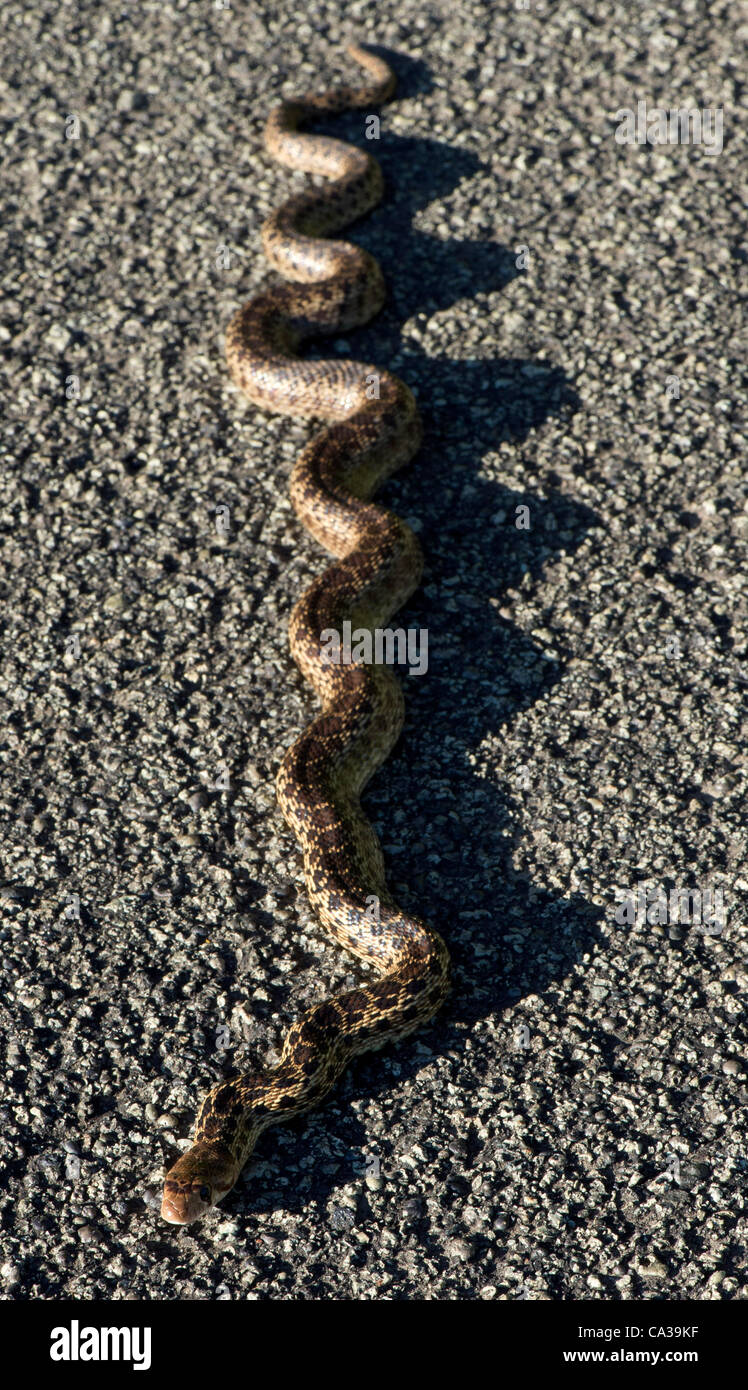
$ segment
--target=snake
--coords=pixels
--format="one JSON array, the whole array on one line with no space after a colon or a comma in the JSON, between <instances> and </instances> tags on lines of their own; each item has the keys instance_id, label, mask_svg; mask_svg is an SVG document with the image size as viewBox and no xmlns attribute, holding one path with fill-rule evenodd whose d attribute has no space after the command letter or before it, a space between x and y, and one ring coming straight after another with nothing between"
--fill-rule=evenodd
<instances>
[{"instance_id":1,"label":"snake","mask_svg":"<svg viewBox=\"0 0 748 1390\"><path fill-rule=\"evenodd\" d=\"M321 360L300 357L300 346L313 337L343 333L372 319L386 300L383 274L373 255L333 234L378 205L384 192L380 165L369 152L335 138L298 129L307 122L346 111L381 106L394 94L395 77L390 65L367 45L351 43L346 51L365 74L363 86L338 86L280 102L267 117L264 139L269 154L284 166L324 178L285 201L262 225L265 255L282 280L239 309L226 330L226 361L235 386L256 406L266 411L324 423L295 461L290 482L290 498L298 519L333 559L294 606L288 626L291 654L322 707L282 758L276 781L277 802L301 849L306 892L325 932L369 967L362 984L313 1004L287 1028L277 1064L224 1079L210 1090L199 1108L192 1143L165 1175L160 1216L180 1226L200 1218L231 1191L264 1129L311 1109L327 1096L352 1058L405 1037L436 1014L451 987L448 947L433 926L399 907L387 885L381 842L361 807L360 793L400 736L404 715L403 690L386 658L335 660L324 634L340 632L343 621L373 633L387 623L420 584L424 559L414 531L396 514L371 500L380 483L417 453L423 432L415 399L406 385L386 369L341 357Z\"/></svg>"}]
</instances>

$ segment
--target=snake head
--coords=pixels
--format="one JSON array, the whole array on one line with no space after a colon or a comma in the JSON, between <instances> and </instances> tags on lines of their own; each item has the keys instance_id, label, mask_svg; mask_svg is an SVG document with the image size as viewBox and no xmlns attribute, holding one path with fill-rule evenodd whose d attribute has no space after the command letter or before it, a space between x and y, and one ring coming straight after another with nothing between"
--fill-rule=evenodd
<instances>
[{"instance_id":1,"label":"snake head","mask_svg":"<svg viewBox=\"0 0 748 1390\"><path fill-rule=\"evenodd\" d=\"M239 1169L235 1160L228 1150L219 1145L202 1141L193 1145L173 1166L165 1176L161 1210L161 1217L172 1224L187 1224L201 1217L233 1188L239 1175Z\"/></svg>"}]
</instances>

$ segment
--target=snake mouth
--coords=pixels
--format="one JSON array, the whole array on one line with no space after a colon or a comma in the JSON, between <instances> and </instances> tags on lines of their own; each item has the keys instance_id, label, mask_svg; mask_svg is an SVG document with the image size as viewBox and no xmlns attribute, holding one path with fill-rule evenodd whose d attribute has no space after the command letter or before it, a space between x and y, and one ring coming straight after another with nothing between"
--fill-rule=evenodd
<instances>
[{"instance_id":1,"label":"snake mouth","mask_svg":"<svg viewBox=\"0 0 748 1390\"><path fill-rule=\"evenodd\" d=\"M202 1217L232 1189L238 1177L237 1165L230 1153L217 1144L198 1142L177 1161L165 1175L160 1217L171 1224L186 1225Z\"/></svg>"},{"instance_id":2,"label":"snake mouth","mask_svg":"<svg viewBox=\"0 0 748 1390\"><path fill-rule=\"evenodd\" d=\"M209 1188L205 1184L198 1188L191 1187L185 1188L182 1184L172 1183L167 1180L164 1186L161 1208L161 1217L170 1224L183 1225L188 1224L198 1219L208 1211L213 1203Z\"/></svg>"}]
</instances>

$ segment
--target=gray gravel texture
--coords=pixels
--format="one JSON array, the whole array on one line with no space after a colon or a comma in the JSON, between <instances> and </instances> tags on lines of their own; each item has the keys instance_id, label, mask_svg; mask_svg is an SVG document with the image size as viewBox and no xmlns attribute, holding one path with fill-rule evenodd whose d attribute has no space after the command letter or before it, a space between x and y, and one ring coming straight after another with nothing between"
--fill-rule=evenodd
<instances>
[{"instance_id":1,"label":"gray gravel texture","mask_svg":"<svg viewBox=\"0 0 748 1390\"><path fill-rule=\"evenodd\" d=\"M737 5L585 3L315 3L78 3L3 8L5 463L3 470L2 1144L0 1287L7 1298L731 1299L748 1296L745 1207L746 759L744 376L740 276L745 264L739 125L746 28ZM258 231L265 216L304 179L276 167L261 148L263 120L277 96L345 74L344 40L355 32L387 46L401 79L376 148L387 178L386 202L351 234L381 260L392 295L379 319L335 349L391 367L417 391L428 431L420 457L384 495L421 533L427 576L403 620L430 633L428 674L406 679L407 730L367 797L399 898L441 927L454 953L455 991L440 1017L413 1039L354 1065L324 1109L266 1136L229 1202L200 1226L178 1231L158 1219L159 1177L189 1136L198 1099L219 1077L273 1057L295 1011L366 974L321 934L305 901L296 846L274 806L273 773L315 705L287 653L288 611L325 561L289 508L287 473L310 428L253 410L229 383L222 336L233 310L268 280ZM617 143L617 112L637 104L724 109L723 147ZM638 884L723 891L723 925L617 922L616 903ZM351 113L327 129L361 142L362 116Z\"/></svg>"}]
</instances>

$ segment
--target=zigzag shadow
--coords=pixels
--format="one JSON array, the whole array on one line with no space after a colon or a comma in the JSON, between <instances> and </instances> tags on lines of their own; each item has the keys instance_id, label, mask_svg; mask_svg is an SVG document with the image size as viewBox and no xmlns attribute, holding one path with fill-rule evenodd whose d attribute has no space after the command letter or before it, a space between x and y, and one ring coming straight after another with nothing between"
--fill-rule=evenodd
<instances>
[{"instance_id":1,"label":"zigzag shadow","mask_svg":"<svg viewBox=\"0 0 748 1390\"><path fill-rule=\"evenodd\" d=\"M435 360L402 336L402 323L420 309L432 313L460 298L501 289L517 272L512 254L494 241L436 241L412 228L413 211L480 169L475 155L434 142L387 135L385 124L376 154L390 178L386 216L376 211L354 238L379 259L393 288L392 300L375 322L339 351L390 366L419 394L426 430L424 445L413 465L382 492L382 500L411 521L417 517L427 564L424 585L397 623L429 629L429 675L404 679L408 715L403 739L366 794L365 805L385 844L388 873L400 901L440 928L449 944L456 974L452 996L436 1020L417 1037L436 1054L461 1046L466 1025L562 978L596 939L598 910L578 894L564 899L538 888L512 868L512 851L524 828L512 827L500 787L475 775L469 759L485 736L507 724L559 680L560 665L496 612L503 591L528 575L535 580L558 547L573 550L596 520L593 512L556 491L546 500L529 490L521 494L477 476L483 455L502 440L523 438L553 413L571 413L578 402L561 369L517 359ZM234 1207L298 1210L351 1180L350 1152L365 1152L366 1136L348 1101L392 1086L378 1054L355 1063L324 1108L325 1166L303 1193L296 1189L308 1172L309 1119L303 1118L264 1140L256 1159L275 1168L281 1148L287 1187L273 1190L248 1172ZM396 1050L400 1078L413 1078L424 1063L406 1043ZM522 951L505 949L506 923L515 931L530 922ZM402 843L392 844L392 828L401 805L407 806ZM519 504L530 507L531 530L517 530L515 511ZM328 1144L348 1150L336 1173L330 1171ZM405 88L410 95L425 78L417 63ZM345 125L361 118L347 116L329 130L346 139Z\"/></svg>"}]
</instances>

